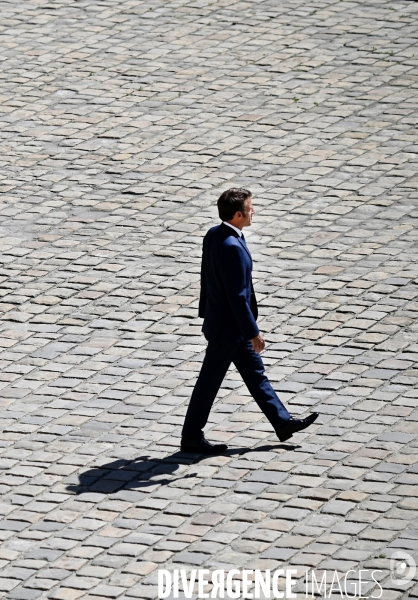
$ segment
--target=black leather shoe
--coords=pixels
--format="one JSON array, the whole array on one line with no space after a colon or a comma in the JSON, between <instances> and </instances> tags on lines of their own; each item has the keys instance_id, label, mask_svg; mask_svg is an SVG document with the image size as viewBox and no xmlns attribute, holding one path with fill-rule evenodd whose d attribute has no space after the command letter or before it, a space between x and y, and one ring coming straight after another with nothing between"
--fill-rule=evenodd
<instances>
[{"instance_id":1,"label":"black leather shoe","mask_svg":"<svg viewBox=\"0 0 418 600\"><path fill-rule=\"evenodd\" d=\"M283 427L276 431L278 437L281 442L285 441L292 437L293 434L302 430L303 430L315 422L319 414L314 412L307 417L303 419L296 419L292 416L290 419Z\"/></svg>"},{"instance_id":2,"label":"black leather shoe","mask_svg":"<svg viewBox=\"0 0 418 600\"><path fill-rule=\"evenodd\" d=\"M227 444L213 444L206 440L207 439L203 436L201 440L189 440L182 438L181 443L181 452L204 454L205 455L211 455L223 453L227 450Z\"/></svg>"}]
</instances>

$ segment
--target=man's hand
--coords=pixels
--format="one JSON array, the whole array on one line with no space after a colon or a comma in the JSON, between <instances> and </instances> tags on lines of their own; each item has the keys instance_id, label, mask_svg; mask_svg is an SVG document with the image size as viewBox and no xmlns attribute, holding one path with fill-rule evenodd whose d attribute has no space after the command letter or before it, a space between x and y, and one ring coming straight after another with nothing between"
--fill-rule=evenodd
<instances>
[{"instance_id":1,"label":"man's hand","mask_svg":"<svg viewBox=\"0 0 418 600\"><path fill-rule=\"evenodd\" d=\"M263 336L260 332L257 336L251 339L252 347L255 352L260 353L265 347L265 341Z\"/></svg>"}]
</instances>

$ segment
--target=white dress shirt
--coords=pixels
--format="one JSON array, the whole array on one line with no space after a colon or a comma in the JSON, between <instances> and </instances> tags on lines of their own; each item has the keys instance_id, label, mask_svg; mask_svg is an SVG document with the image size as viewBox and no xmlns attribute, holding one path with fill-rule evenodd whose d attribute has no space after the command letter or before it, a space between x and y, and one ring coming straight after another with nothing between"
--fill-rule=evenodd
<instances>
[{"instance_id":1,"label":"white dress shirt","mask_svg":"<svg viewBox=\"0 0 418 600\"><path fill-rule=\"evenodd\" d=\"M242 237L242 231L233 225L227 222L222 222L226 225L231 228L238 233L239 237Z\"/></svg>"}]
</instances>

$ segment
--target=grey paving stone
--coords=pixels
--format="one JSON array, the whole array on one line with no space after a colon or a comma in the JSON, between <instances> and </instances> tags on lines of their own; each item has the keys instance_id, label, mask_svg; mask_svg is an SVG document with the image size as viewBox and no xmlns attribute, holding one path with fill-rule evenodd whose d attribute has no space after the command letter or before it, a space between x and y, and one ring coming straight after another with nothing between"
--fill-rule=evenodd
<instances>
[{"instance_id":1,"label":"grey paving stone","mask_svg":"<svg viewBox=\"0 0 418 600\"><path fill-rule=\"evenodd\" d=\"M42 590L35 590L19 587L9 592L8 597L12 599L21 600L33 600L40 597L42 594Z\"/></svg>"},{"instance_id":2,"label":"grey paving stone","mask_svg":"<svg viewBox=\"0 0 418 600\"><path fill-rule=\"evenodd\" d=\"M260 556L263 558L271 558L280 561L284 561L288 559L298 552L295 550L283 548L275 548L270 550L269 550Z\"/></svg>"}]
</instances>

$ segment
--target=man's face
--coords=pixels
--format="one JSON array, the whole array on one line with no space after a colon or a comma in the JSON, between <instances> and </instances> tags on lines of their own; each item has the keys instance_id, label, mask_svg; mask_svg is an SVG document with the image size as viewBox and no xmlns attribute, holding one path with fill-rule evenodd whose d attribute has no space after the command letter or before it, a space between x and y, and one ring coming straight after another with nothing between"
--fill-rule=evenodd
<instances>
[{"instance_id":1,"label":"man's face","mask_svg":"<svg viewBox=\"0 0 418 600\"><path fill-rule=\"evenodd\" d=\"M245 212L243 216L242 227L244 227L251 226L252 222L252 217L255 213L252 202L252 198L250 197L245 200L244 204Z\"/></svg>"}]
</instances>

